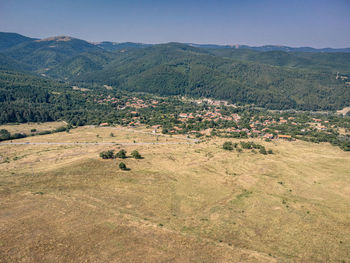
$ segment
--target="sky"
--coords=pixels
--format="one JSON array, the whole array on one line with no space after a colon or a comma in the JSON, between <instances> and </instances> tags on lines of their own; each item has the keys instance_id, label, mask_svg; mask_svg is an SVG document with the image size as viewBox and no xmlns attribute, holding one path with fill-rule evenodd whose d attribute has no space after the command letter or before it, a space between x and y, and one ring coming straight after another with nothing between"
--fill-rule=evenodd
<instances>
[{"instance_id":1,"label":"sky","mask_svg":"<svg viewBox=\"0 0 350 263\"><path fill-rule=\"evenodd\" d=\"M296 47L309 46L318 48L331 47L335 48L350 47L350 0L201 0L99 0L0 0L0 32L14 32L32 37L41 38L60 35L68 35L73 37L96 42L102 41L156 43L174 42L212 44L236 44L257 46L266 45L284 45Z\"/></svg>"}]
</instances>

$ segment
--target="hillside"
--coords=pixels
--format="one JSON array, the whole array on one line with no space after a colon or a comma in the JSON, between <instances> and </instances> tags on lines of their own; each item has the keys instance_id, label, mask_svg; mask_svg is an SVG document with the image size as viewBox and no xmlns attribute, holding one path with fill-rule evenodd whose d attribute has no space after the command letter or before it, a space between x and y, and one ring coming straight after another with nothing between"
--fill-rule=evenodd
<instances>
[{"instance_id":1,"label":"hillside","mask_svg":"<svg viewBox=\"0 0 350 263\"><path fill-rule=\"evenodd\" d=\"M347 78L350 74L350 53L338 53L267 51L239 48L230 48L212 45L193 45L174 43L151 45L132 43L116 43L110 42L92 43L82 40L64 36L59 36L40 40L28 39L8 48L1 53L2 60L0 64L1 69L6 70L30 71L34 74L41 74L52 79L66 82L69 85L79 85L95 87L100 87L106 84L125 91L147 92L160 95L184 95L196 97L209 97L227 100L232 103L245 104L251 104L272 109L333 110L341 109L348 106L350 99L350 90ZM338 73L345 78L336 79Z\"/></svg>"},{"instance_id":2,"label":"hillside","mask_svg":"<svg viewBox=\"0 0 350 263\"><path fill-rule=\"evenodd\" d=\"M31 41L22 43L5 50L4 54L12 58L24 63L31 65L33 71L37 71L44 72L50 68L58 64L71 57L79 54L84 52L100 50L100 48L83 40L71 38L72 37L59 36L61 37L55 37L44 39Z\"/></svg>"},{"instance_id":3,"label":"hillside","mask_svg":"<svg viewBox=\"0 0 350 263\"><path fill-rule=\"evenodd\" d=\"M22 43L30 41L34 41L36 39L31 38L15 33L0 32L0 52L1 52L7 49Z\"/></svg>"},{"instance_id":4,"label":"hillside","mask_svg":"<svg viewBox=\"0 0 350 263\"><path fill-rule=\"evenodd\" d=\"M46 72L47 75L55 79L67 80L71 80L87 73L88 72L96 72L103 69L106 65L116 57L116 54L102 50L81 53L66 60Z\"/></svg>"},{"instance_id":5,"label":"hillside","mask_svg":"<svg viewBox=\"0 0 350 263\"><path fill-rule=\"evenodd\" d=\"M292 47L280 45L271 45L257 46L241 45L237 44L233 45L227 45L205 44L199 44L189 43L187 44L196 47L208 49L218 49L237 50L241 49L246 50L246 49L251 50L262 52L273 51L280 51L294 53L319 53L323 52L330 53L335 53L339 52L344 53L348 53L350 52L350 48L323 48L301 47Z\"/></svg>"},{"instance_id":6,"label":"hillside","mask_svg":"<svg viewBox=\"0 0 350 263\"><path fill-rule=\"evenodd\" d=\"M317 72L296 68L272 66L260 63L245 62L213 55L204 50L181 44L174 43L154 46L148 48L129 51L120 54L101 70L88 72L72 78L75 82L96 82L102 84L106 84L130 91L140 91L154 93L162 95L185 95L199 97L211 97L228 100L234 103L253 103L259 106L277 109L287 109L291 108L302 109L332 109L341 108L347 104L350 98L350 90L342 80L336 80L336 74L329 72Z\"/></svg>"},{"instance_id":7,"label":"hillside","mask_svg":"<svg viewBox=\"0 0 350 263\"><path fill-rule=\"evenodd\" d=\"M16 60L6 56L1 53L0 54L0 70L7 70L26 71L31 71L31 67L28 65L20 62Z\"/></svg>"},{"instance_id":8,"label":"hillside","mask_svg":"<svg viewBox=\"0 0 350 263\"><path fill-rule=\"evenodd\" d=\"M260 155L249 150L227 152L220 147L224 141L240 142L236 139L211 138L200 144L182 144L185 137L153 136L150 129L128 129L120 127L89 127L85 126L59 133L40 135L14 141L21 144L0 144L0 196L2 203L0 260L5 262L32 261L81 262L89 261L110 262L313 262L346 262L350 256L349 200L350 170L350 154L327 144L314 144L301 141L291 142L280 141L266 142L259 139L253 140L274 150L272 155ZM108 149L118 151L125 148L129 157L132 150L138 150L144 158L138 160L133 158L104 160L99 157L99 153ZM36 129L41 130L39 125L23 124L15 125L16 131ZM132 170L122 171L117 166L122 160ZM0 129L9 129L8 124ZM42 124L44 130L48 124Z\"/></svg>"},{"instance_id":9,"label":"hillside","mask_svg":"<svg viewBox=\"0 0 350 263\"><path fill-rule=\"evenodd\" d=\"M276 66L304 69L310 70L315 72L322 71L337 73L335 72L350 73L350 53L343 53L339 52L329 53L301 52L270 51L263 52L249 49L207 49L212 54L218 56L226 57L242 61L254 62Z\"/></svg>"}]
</instances>

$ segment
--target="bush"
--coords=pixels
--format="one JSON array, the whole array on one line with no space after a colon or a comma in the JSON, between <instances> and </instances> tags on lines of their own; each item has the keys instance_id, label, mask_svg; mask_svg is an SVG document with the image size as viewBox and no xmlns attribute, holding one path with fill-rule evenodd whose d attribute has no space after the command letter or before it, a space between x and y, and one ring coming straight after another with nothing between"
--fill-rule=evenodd
<instances>
[{"instance_id":1,"label":"bush","mask_svg":"<svg viewBox=\"0 0 350 263\"><path fill-rule=\"evenodd\" d=\"M12 139L18 139L27 137L27 135L23 133L16 133L12 135L11 138Z\"/></svg>"},{"instance_id":2,"label":"bush","mask_svg":"<svg viewBox=\"0 0 350 263\"><path fill-rule=\"evenodd\" d=\"M42 131L37 134L39 135L44 135L51 134L51 131Z\"/></svg>"},{"instance_id":3,"label":"bush","mask_svg":"<svg viewBox=\"0 0 350 263\"><path fill-rule=\"evenodd\" d=\"M67 130L67 127L62 126L57 128L52 132L63 132Z\"/></svg>"},{"instance_id":4,"label":"bush","mask_svg":"<svg viewBox=\"0 0 350 263\"><path fill-rule=\"evenodd\" d=\"M119 168L122 170L127 170L127 168L125 164L126 163L121 162L120 164L119 162Z\"/></svg>"},{"instance_id":5,"label":"bush","mask_svg":"<svg viewBox=\"0 0 350 263\"><path fill-rule=\"evenodd\" d=\"M31 131L32 133L38 131L35 129L31 129Z\"/></svg>"},{"instance_id":6,"label":"bush","mask_svg":"<svg viewBox=\"0 0 350 263\"><path fill-rule=\"evenodd\" d=\"M9 140L11 137L10 131L9 133L6 129L1 129L0 132L0 141L5 140Z\"/></svg>"},{"instance_id":7,"label":"bush","mask_svg":"<svg viewBox=\"0 0 350 263\"><path fill-rule=\"evenodd\" d=\"M142 157L138 151L136 150L134 150L131 154L132 157L136 159L142 159Z\"/></svg>"},{"instance_id":8,"label":"bush","mask_svg":"<svg viewBox=\"0 0 350 263\"><path fill-rule=\"evenodd\" d=\"M269 154L273 154L273 152L270 148L267 152Z\"/></svg>"},{"instance_id":9,"label":"bush","mask_svg":"<svg viewBox=\"0 0 350 263\"><path fill-rule=\"evenodd\" d=\"M126 154L127 152L123 149L122 149L114 156L117 158L125 159L126 158Z\"/></svg>"},{"instance_id":10,"label":"bush","mask_svg":"<svg viewBox=\"0 0 350 263\"><path fill-rule=\"evenodd\" d=\"M114 157L114 151L112 150L107 150L109 151L104 151L100 153L100 157L103 159L113 159Z\"/></svg>"},{"instance_id":11,"label":"bush","mask_svg":"<svg viewBox=\"0 0 350 263\"><path fill-rule=\"evenodd\" d=\"M233 146L232 142L226 141L225 143L224 141L223 148L225 150L233 151L231 150L233 150Z\"/></svg>"},{"instance_id":12,"label":"bush","mask_svg":"<svg viewBox=\"0 0 350 263\"><path fill-rule=\"evenodd\" d=\"M259 152L262 154L266 155L267 153L266 149L264 148L266 147L261 147L263 148L260 148Z\"/></svg>"}]
</instances>

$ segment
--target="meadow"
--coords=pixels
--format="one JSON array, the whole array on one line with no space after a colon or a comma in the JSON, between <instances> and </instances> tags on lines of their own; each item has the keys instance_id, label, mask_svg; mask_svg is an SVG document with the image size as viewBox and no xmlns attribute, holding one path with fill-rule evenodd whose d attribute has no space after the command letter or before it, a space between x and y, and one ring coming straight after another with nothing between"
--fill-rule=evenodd
<instances>
[{"instance_id":1,"label":"meadow","mask_svg":"<svg viewBox=\"0 0 350 263\"><path fill-rule=\"evenodd\" d=\"M221 147L226 140L239 143L239 139L206 138L200 143L192 143L179 136L155 136L144 128L136 129L84 126L65 132L23 138L12 142L67 142L115 143L115 145L87 144L46 144L0 145L0 262L350 262L350 154L327 143L318 144L301 141L276 141L267 142L260 139L249 139L273 150L273 154L263 155L251 150L235 151L226 151ZM134 158L104 160L99 157L100 151L126 149L128 157L133 150L138 150L144 158L139 160ZM124 172L118 168L121 160L131 169ZM28 129L28 124L16 125L16 131Z\"/></svg>"}]
</instances>

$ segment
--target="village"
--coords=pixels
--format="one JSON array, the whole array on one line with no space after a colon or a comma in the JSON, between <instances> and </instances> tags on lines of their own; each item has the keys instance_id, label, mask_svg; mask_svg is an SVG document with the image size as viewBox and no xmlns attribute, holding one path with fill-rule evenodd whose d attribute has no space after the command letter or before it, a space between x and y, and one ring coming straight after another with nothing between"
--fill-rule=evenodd
<instances>
[{"instance_id":1,"label":"village","mask_svg":"<svg viewBox=\"0 0 350 263\"><path fill-rule=\"evenodd\" d=\"M190 99L182 97L156 97L147 95L123 96L117 97L100 95L102 96L94 99L94 103L111 106L115 110L122 116L118 124L132 128L144 126L152 130L153 134L184 134L198 138L204 136L213 136L239 138L254 138L259 137L266 140L288 140L290 141L299 139L317 142L326 141L335 141L338 137L347 138L350 136L350 125L346 117L345 119L337 115L332 116L293 112L284 112L261 110L254 110L230 104L226 101L207 99ZM109 126L115 124L111 122L102 122L99 126Z\"/></svg>"}]
</instances>

